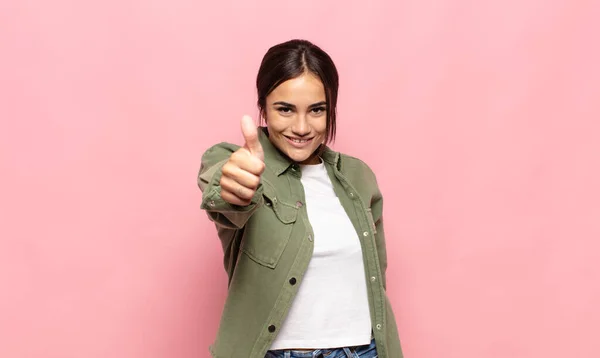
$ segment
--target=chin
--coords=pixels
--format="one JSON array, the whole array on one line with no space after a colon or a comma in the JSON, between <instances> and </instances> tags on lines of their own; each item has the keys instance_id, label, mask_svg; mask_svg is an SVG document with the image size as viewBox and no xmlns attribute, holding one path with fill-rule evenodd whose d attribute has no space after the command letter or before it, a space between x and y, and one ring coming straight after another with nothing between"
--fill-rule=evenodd
<instances>
[{"instance_id":1,"label":"chin","mask_svg":"<svg viewBox=\"0 0 600 358\"><path fill-rule=\"evenodd\" d=\"M288 157L293 160L293 161L298 163L306 161L311 156L307 155L292 155Z\"/></svg>"},{"instance_id":2,"label":"chin","mask_svg":"<svg viewBox=\"0 0 600 358\"><path fill-rule=\"evenodd\" d=\"M290 153L290 155L288 155L293 161L297 163L301 163L306 161L309 160L314 152L314 150L309 152L303 153L296 153L295 155Z\"/></svg>"},{"instance_id":3,"label":"chin","mask_svg":"<svg viewBox=\"0 0 600 358\"><path fill-rule=\"evenodd\" d=\"M318 148L318 146L314 148L305 148L301 149L295 148L291 146L284 142L282 142L277 143L280 150L282 152L294 162L301 163L309 159Z\"/></svg>"}]
</instances>

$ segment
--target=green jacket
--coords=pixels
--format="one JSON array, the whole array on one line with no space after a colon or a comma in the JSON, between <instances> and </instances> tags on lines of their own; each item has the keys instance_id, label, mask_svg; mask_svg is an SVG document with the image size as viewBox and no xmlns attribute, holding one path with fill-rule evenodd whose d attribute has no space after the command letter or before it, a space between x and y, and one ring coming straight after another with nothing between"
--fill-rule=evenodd
<instances>
[{"instance_id":1,"label":"green jacket","mask_svg":"<svg viewBox=\"0 0 600 358\"><path fill-rule=\"evenodd\" d=\"M221 198L219 185L222 167L238 146L227 143L216 144L203 154L198 180L203 196L201 206L216 225L224 253L224 265L229 278L228 291L216 339L209 349L214 358L264 358L282 323L293 301L311 258L313 249L313 233L304 203L304 194L299 166L280 153L270 142L264 128L259 128L259 138L264 151L266 168L250 205L242 207L229 204ZM372 170L361 160L333 151L326 146L322 156L336 193L353 224L361 240L373 332L377 347L379 358L402 358L402 353L394 315L386 293L386 275L387 259L382 217L383 199Z\"/></svg>"}]
</instances>

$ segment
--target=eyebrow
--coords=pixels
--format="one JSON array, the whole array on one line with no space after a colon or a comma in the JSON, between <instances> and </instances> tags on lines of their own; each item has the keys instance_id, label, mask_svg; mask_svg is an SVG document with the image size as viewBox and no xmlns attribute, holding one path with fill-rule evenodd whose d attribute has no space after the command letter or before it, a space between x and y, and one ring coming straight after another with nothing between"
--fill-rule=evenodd
<instances>
[{"instance_id":1,"label":"eyebrow","mask_svg":"<svg viewBox=\"0 0 600 358\"><path fill-rule=\"evenodd\" d=\"M279 102L274 102L273 105L280 105L292 108L296 108L297 107L293 104L288 103L283 101L277 101ZM320 106L326 105L327 103L326 101L322 101L317 103L312 104L308 107L309 109Z\"/></svg>"}]
</instances>

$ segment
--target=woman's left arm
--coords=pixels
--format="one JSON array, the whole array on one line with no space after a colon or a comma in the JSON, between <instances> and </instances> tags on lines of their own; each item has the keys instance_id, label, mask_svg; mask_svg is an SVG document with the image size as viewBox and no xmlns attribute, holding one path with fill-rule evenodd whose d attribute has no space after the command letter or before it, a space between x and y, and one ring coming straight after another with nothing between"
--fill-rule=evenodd
<instances>
[{"instance_id":1,"label":"woman's left arm","mask_svg":"<svg viewBox=\"0 0 600 358\"><path fill-rule=\"evenodd\" d=\"M383 224L383 197L378 187L377 186L376 192L371 201L371 209L375 226L375 242L381 270L383 287L386 289L386 281L387 259L385 236Z\"/></svg>"}]
</instances>

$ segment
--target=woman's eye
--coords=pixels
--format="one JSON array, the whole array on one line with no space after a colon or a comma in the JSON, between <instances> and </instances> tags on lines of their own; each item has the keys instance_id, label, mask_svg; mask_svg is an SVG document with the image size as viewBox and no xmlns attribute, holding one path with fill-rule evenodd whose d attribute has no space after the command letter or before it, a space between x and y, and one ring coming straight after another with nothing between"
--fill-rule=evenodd
<instances>
[{"instance_id":1,"label":"woman's eye","mask_svg":"<svg viewBox=\"0 0 600 358\"><path fill-rule=\"evenodd\" d=\"M282 113L286 113L286 114L291 112L291 108L287 107L280 107L276 109L278 110L278 111Z\"/></svg>"},{"instance_id":2,"label":"woman's eye","mask_svg":"<svg viewBox=\"0 0 600 358\"><path fill-rule=\"evenodd\" d=\"M318 108L313 108L312 111L313 113L318 114L319 114L325 111L325 108L323 107L316 107Z\"/></svg>"}]
</instances>

